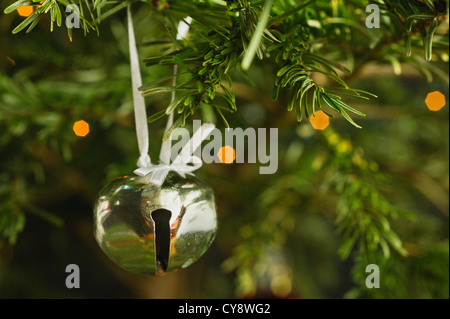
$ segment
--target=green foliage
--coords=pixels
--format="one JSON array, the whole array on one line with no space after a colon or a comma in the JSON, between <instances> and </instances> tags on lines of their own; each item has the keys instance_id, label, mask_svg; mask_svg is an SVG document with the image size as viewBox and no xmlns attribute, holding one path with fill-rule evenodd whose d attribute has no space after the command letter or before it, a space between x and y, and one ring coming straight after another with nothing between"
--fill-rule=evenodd
<instances>
[{"instance_id":1,"label":"green foliage","mask_svg":"<svg viewBox=\"0 0 450 319\"><path fill-rule=\"evenodd\" d=\"M423 1L404 1L370 1L376 4L389 15L389 22L383 26L390 29L393 34L402 36L405 43L406 55L411 57L412 51L412 41L417 41L416 39L412 40L415 34L420 34L423 44L426 60L430 61L432 57L433 45L433 39L436 31L439 25L439 21L446 20L447 8L448 4L444 1L433 1L429 0ZM447 47L448 49L448 40Z\"/></svg>"},{"instance_id":2,"label":"green foliage","mask_svg":"<svg viewBox=\"0 0 450 319\"><path fill-rule=\"evenodd\" d=\"M328 143L333 152L331 168L326 174L328 175L325 184L326 188L333 188L340 195L337 204L337 216L336 220L337 230L341 235L342 243L338 252L342 259L347 259L356 243L360 254L365 257L368 265L374 253L382 251L384 258L390 258L390 247L403 256L407 256L407 252L402 246L402 242L396 233L392 230L389 219L410 215L400 210L389 202L380 192L380 186L389 184L378 171L378 165L374 162L368 162L363 156L362 151L354 148L350 141L341 138L331 130L327 130L325 136Z\"/></svg>"},{"instance_id":3,"label":"green foliage","mask_svg":"<svg viewBox=\"0 0 450 319\"><path fill-rule=\"evenodd\" d=\"M290 111L295 108L298 121L315 113L315 107L322 109L322 103L342 116L355 126L360 128L349 115L348 111L360 116L365 115L341 100L342 94L350 94L356 97L362 97L359 91L350 88L335 70L350 74L350 70L328 59L323 54L315 54L316 47L322 45L324 36L331 42L358 37L355 32L367 34L354 21L361 20L362 3L354 1L334 1L331 6L321 1L307 1L295 6L289 1L277 1L254 2L247 0L238 0L229 2L213 1L197 1L190 3L174 1L151 2L153 9L158 12L168 31L169 41L174 42L175 50L171 49L162 56L145 59L146 65L178 65L187 72L185 81L172 88L166 86L151 88L156 83L149 83L142 88L144 96L173 91L181 92L177 100L167 107L165 115L176 110L179 115L172 128L184 126L186 119L204 105L213 105L228 126L224 113L237 111L232 85L226 89L222 82L232 83L228 74L237 69L241 72L248 69L255 54L261 60L270 56L269 51L275 51L275 62L279 65L273 98L277 98L280 87L286 87L292 92L286 108ZM423 38L426 59L431 60L433 37L446 8L440 2L435 6L432 2L387 1L377 4L389 13L390 32L398 34L398 28L404 28L404 36L406 40L407 56L411 56L411 36L417 28ZM85 33L92 29L98 31L98 23L135 1L127 1L112 5L106 1L76 2L80 7L81 22ZM46 0L36 11L12 31L16 33L27 27L30 32L45 12L51 12L51 30L54 22L61 26L61 6L68 5L67 1ZM175 44L176 20L181 14L192 16L195 22L189 41ZM337 88L320 86L313 78L314 73L320 73L341 86ZM33 3L21 0L6 8L4 13L10 13L20 5ZM386 55L395 67L399 65L398 59L392 55ZM164 115L162 111L150 116L152 122ZM162 44L167 41L167 36L157 41ZM308 110L308 101L312 101L312 110ZM216 96L217 89L224 90ZM400 40L393 36L392 42Z\"/></svg>"},{"instance_id":4,"label":"green foliage","mask_svg":"<svg viewBox=\"0 0 450 319\"><path fill-rule=\"evenodd\" d=\"M2 174L2 185L0 189L0 195L2 199L2 212L0 215L0 232L1 238L7 240L9 244L14 245L16 242L18 234L23 230L25 222L25 215L20 209L18 200L16 197L17 193L21 190L13 189L19 187L16 180L15 185L11 185L11 190L8 184L9 180L5 174ZM3 243L2 239L0 242L0 248Z\"/></svg>"},{"instance_id":5,"label":"green foliage","mask_svg":"<svg viewBox=\"0 0 450 319\"><path fill-rule=\"evenodd\" d=\"M359 271L367 266L367 261L362 254L355 257L355 264L353 272L354 280L358 285L345 294L347 298L376 298L380 299L393 298L402 298L405 296L410 296L410 298L441 299L448 298L449 280L448 274L449 258L448 242L440 242L437 244L431 245L419 248L415 247L412 256L406 259L399 258L395 256L391 258L387 259L379 255L374 256L371 261L379 266L383 271L382 279L380 283L383 293L380 292L381 289L367 289L364 284L367 273ZM441 266L436 267L437 263Z\"/></svg>"},{"instance_id":6,"label":"green foliage","mask_svg":"<svg viewBox=\"0 0 450 319\"><path fill-rule=\"evenodd\" d=\"M365 7L370 1L252 1L248 0L222 1L69 1L80 5L81 25L85 34L94 30L96 34L78 37L68 30L72 44L63 39L60 29L67 14L64 9L68 2L47 0L43 3L36 1L15 1L4 13L11 13L21 5L34 5L37 10L28 18L0 25L9 33L0 49L17 62L15 67L0 61L0 110L0 241L5 249L22 249L28 236L41 235L42 218L51 239L46 240L46 249L59 259L63 251L72 251L66 239L74 233L77 241L90 235L77 233L90 218L89 204L96 193L109 179L134 170L137 153L132 111L126 31L122 9L133 3L139 49L144 62L142 94L151 102L151 141L152 158L156 158L163 130L160 119L174 111L177 117L172 128L187 125L189 116L215 117L209 113L213 107L226 126L254 125L280 128L280 168L276 176L260 176L252 166L210 167L206 165L201 169L218 194L220 213L220 229L214 250L219 255L205 256L212 265L197 277L220 279L223 284L208 288L199 296L234 296L293 297L448 298L448 246L448 186L447 151L448 116L422 110L423 93L430 88L415 76L393 80L391 75L378 78L373 73L366 84L357 81L363 68L372 62L391 65L398 76L410 65L420 71L429 82L438 79L448 82L448 31L444 1L372 1L382 8L382 29L370 30L364 27ZM322 134L313 131L305 121L297 126L282 115L285 109L295 111L298 122L320 110L332 117L333 129L329 128ZM365 288L365 266L374 262L383 269L382 290ZM73 121L81 119L90 121L92 133L85 140L77 139L72 132ZM187 40L175 40L178 21L188 16L194 17ZM0 279L7 281L10 266L0 258ZM256 105L252 120L262 113L265 121L251 122L245 112ZM174 66L179 70L176 86L172 86ZM170 104L166 95L176 91L176 99ZM341 118L358 127L365 125L358 133ZM76 218L69 214L74 205ZM34 33L25 36L20 30Z\"/></svg>"}]
</instances>

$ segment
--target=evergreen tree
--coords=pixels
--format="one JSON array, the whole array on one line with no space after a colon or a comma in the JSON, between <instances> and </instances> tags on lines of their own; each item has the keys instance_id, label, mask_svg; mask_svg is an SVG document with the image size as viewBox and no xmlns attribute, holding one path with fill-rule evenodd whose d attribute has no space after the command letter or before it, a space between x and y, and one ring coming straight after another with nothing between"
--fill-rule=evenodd
<instances>
[{"instance_id":1,"label":"evergreen tree","mask_svg":"<svg viewBox=\"0 0 450 319\"><path fill-rule=\"evenodd\" d=\"M0 57L0 296L28 297L62 295L72 297L79 293L55 287L67 264L77 262L93 288L81 290L81 296L127 296L128 290L138 296L202 297L405 298L448 298L448 106L437 113L427 110L425 99L429 92L438 91L448 98L448 1L414 0L357 1L353 0L206 0L112 1L21 0L2 2ZM256 164L205 165L195 173L212 186L218 199L219 229L214 246L201 260L179 274L167 274L185 281L185 289L166 288L167 294L140 293L139 286L111 265L96 247L91 234L91 205L99 189L113 178L134 171L137 151L132 104L125 9L132 6L144 83L140 89L149 106L150 156L157 159L167 115L174 111L175 121L170 131L181 126L191 127L192 118L214 123L222 130L228 127L279 127L279 167L276 175L260 175ZM367 265L379 265L381 288L366 288ZM90 132L84 139L74 135L73 124L80 119L90 123ZM178 41L177 26L182 19L190 25L189 36ZM330 124L323 132L311 126L321 113ZM177 86L172 86L174 65L178 68ZM28 17L19 17L17 11L32 8ZM174 91L176 98L171 103L169 96Z\"/></svg>"}]
</instances>

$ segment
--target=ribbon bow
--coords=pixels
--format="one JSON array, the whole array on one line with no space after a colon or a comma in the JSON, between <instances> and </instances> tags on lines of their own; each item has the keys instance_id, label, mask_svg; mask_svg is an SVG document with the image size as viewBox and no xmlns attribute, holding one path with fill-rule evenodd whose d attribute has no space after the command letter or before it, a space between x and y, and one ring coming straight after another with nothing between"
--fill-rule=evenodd
<instances>
[{"instance_id":1,"label":"ribbon bow","mask_svg":"<svg viewBox=\"0 0 450 319\"><path fill-rule=\"evenodd\" d=\"M202 166L202 159L192 154L211 133L215 127L213 124L203 124L194 134L192 138L184 146L179 154L172 163L151 164L134 170L135 175L146 176L152 173L149 181L157 186L161 186L170 171L175 171L184 176L185 173L191 173ZM166 150L170 152L170 148Z\"/></svg>"}]
</instances>

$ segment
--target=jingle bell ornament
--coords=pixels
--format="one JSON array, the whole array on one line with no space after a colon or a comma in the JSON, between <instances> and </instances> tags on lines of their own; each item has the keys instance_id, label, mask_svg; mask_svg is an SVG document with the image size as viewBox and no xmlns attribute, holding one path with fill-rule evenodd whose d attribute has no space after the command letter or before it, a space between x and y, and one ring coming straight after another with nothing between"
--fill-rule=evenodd
<instances>
[{"instance_id":1,"label":"jingle bell ornament","mask_svg":"<svg viewBox=\"0 0 450 319\"><path fill-rule=\"evenodd\" d=\"M116 178L99 192L94 207L94 235L100 247L110 259L123 268L134 273L146 275L161 275L166 272L181 269L189 266L201 257L209 247L214 239L217 227L216 205L212 189L195 177L192 172L202 166L201 158L192 155L214 128L213 124L203 124L195 133L175 159L171 162L171 145L170 138L163 143L160 154L160 164L152 164L148 155L148 136L147 119L144 99L137 89L142 86L130 7L127 7L131 71L137 136L140 155L134 174ZM185 37L188 27L184 22L179 22L179 38ZM173 123L173 111L169 116L166 133ZM174 67L174 76L178 68ZM173 93L171 103L175 97Z\"/></svg>"},{"instance_id":2,"label":"jingle bell ornament","mask_svg":"<svg viewBox=\"0 0 450 319\"><path fill-rule=\"evenodd\" d=\"M161 275L167 272L187 267L200 258L210 246L215 236L217 228L217 218L214 194L211 188L192 175L185 175L174 171L170 171L161 186L155 185L146 177L132 175L119 177L103 188L98 195L94 210L94 235L101 248L109 258L121 267L131 272L146 275Z\"/></svg>"}]
</instances>

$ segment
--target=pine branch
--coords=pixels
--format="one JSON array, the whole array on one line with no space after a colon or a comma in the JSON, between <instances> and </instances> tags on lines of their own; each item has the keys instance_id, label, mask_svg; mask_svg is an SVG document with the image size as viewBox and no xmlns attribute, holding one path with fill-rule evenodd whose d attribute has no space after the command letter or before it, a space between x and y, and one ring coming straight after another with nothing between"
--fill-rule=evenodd
<instances>
[{"instance_id":1,"label":"pine branch","mask_svg":"<svg viewBox=\"0 0 450 319\"><path fill-rule=\"evenodd\" d=\"M384 24L384 27L390 28L394 34L399 35L403 38L405 45L406 55L411 57L411 42L416 34L420 34L423 42L425 57L427 61L431 61L433 50L433 41L435 33L440 23L448 18L448 10L447 12L448 1L441 0L437 1L426 0L422 1L415 0L411 1L405 0L398 1L389 0L371 1L370 2L378 5L390 18L389 20L390 24Z\"/></svg>"},{"instance_id":2,"label":"pine branch","mask_svg":"<svg viewBox=\"0 0 450 319\"><path fill-rule=\"evenodd\" d=\"M274 64L277 68L273 98L277 99L281 89L288 89L290 97L287 107L289 111L295 108L298 121L315 113L316 108L337 112L355 126L360 127L350 116L348 112L361 116L365 115L342 101L343 94L366 99L370 93L352 89L343 80L339 72L351 72L316 49L325 44L334 52L352 55L348 50L344 53L341 48L350 40L356 52L359 42L366 44L365 51L373 40L367 31L356 22L363 18L355 13L355 8L364 9L364 3L352 0L345 3L341 1L334 2L315 0L304 1L300 4L292 5L290 1L265 1L235 0L226 2L218 0L196 1L169 0L155 1L145 1L159 16L168 29L170 38L175 48L160 56L145 59L147 66L157 65L178 66L185 71L184 80L175 87L152 87L156 84L143 85L142 92L146 95L179 91L179 98L166 109L165 115L176 109L180 117L173 126L181 125L200 108L206 105L212 105L227 124L224 112L237 112L230 74L234 72L244 73L250 66L255 55L261 60ZM398 42L405 41L407 56L412 54L412 48L417 33L422 37L426 60L431 60L436 30L446 15L445 1L403 1L380 0L370 2L379 5L388 17L385 28L390 35L383 43L385 59L379 56L373 57L391 62L398 74L400 61L393 49ZM98 23L138 0L129 0L118 3L101 0L85 1L71 1L80 6L81 25L85 33L95 29L98 33ZM62 8L70 3L65 0L47 0L43 2L18 0L6 9L4 13L10 13L22 5L38 6L37 10L14 29L13 34L25 29L30 33L43 15L50 12L52 29L54 24L62 26ZM175 22L189 15L193 18L189 40L182 42L175 40ZM314 73L319 73L336 83L337 87L322 87L313 78ZM431 73L426 66L411 60L429 79ZM152 121L162 117L165 112L157 112L148 119ZM443 42L448 45L448 35ZM73 31L69 28L69 38ZM167 37L160 40L167 41Z\"/></svg>"},{"instance_id":3,"label":"pine branch","mask_svg":"<svg viewBox=\"0 0 450 319\"><path fill-rule=\"evenodd\" d=\"M342 259L347 259L355 248L368 264L372 263L377 253L382 251L382 256L386 259L391 256L391 248L401 256L407 256L407 251L403 248L401 240L391 227L390 220L400 217L411 217L410 213L393 206L382 194L380 190L380 181L383 177L378 170L376 163L367 161L358 150L353 147L350 141L341 137L332 130L327 130L324 136L333 153L326 182L327 188L333 188L339 195L336 223L338 232L341 236L341 246L338 253Z\"/></svg>"}]
</instances>

